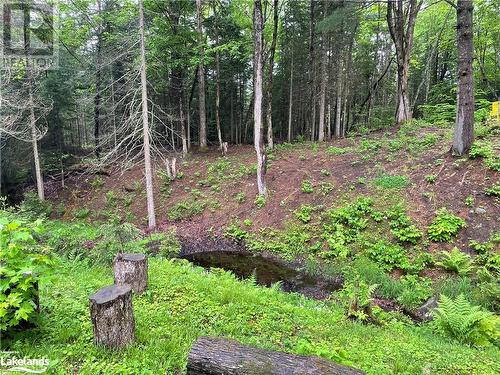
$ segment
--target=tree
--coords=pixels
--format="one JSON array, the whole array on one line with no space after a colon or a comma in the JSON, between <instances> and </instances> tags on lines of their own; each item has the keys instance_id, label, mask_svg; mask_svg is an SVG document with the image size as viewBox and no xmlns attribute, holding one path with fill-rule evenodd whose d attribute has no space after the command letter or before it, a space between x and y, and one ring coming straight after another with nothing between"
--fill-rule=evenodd
<instances>
[{"instance_id":1,"label":"tree","mask_svg":"<svg viewBox=\"0 0 500 375\"><path fill-rule=\"evenodd\" d=\"M327 40L328 36L326 31L324 31L322 37L322 46L321 69L320 98L319 117L318 142L324 141L325 129L325 117L326 95L327 77L328 51ZM324 11L323 18L326 19L327 15L329 2L328 0L324 0Z\"/></svg>"},{"instance_id":2,"label":"tree","mask_svg":"<svg viewBox=\"0 0 500 375\"><path fill-rule=\"evenodd\" d=\"M262 110L263 88L263 27L262 6L260 0L254 0L254 11L253 15L254 33L254 144L257 156L257 183L259 195L267 196L265 179L266 167L266 159L264 149L264 141L262 125Z\"/></svg>"},{"instance_id":3,"label":"tree","mask_svg":"<svg viewBox=\"0 0 500 375\"><path fill-rule=\"evenodd\" d=\"M267 133L268 145L272 150L274 146L273 137L272 113L273 87L273 74L275 54L276 48L278 29L278 0L273 0L273 29L272 40L269 53L269 64L268 73L269 75L267 89L267 110L266 114L267 124Z\"/></svg>"},{"instance_id":4,"label":"tree","mask_svg":"<svg viewBox=\"0 0 500 375\"><path fill-rule=\"evenodd\" d=\"M151 155L150 146L150 140L149 136L150 132L149 123L148 100L147 90L146 69L145 44L144 11L143 0L139 0L139 21L140 43L140 71L141 83L142 105L143 140L144 158L144 163L146 183L147 210L148 214L148 228L153 230L156 226L155 209L154 201L152 177Z\"/></svg>"},{"instance_id":5,"label":"tree","mask_svg":"<svg viewBox=\"0 0 500 375\"><path fill-rule=\"evenodd\" d=\"M458 0L456 8L457 16L457 35L458 59L457 105L455 127L452 149L453 154L462 155L468 152L472 144L473 140L474 111L473 70L472 64L473 56L473 5L472 0Z\"/></svg>"},{"instance_id":6,"label":"tree","mask_svg":"<svg viewBox=\"0 0 500 375\"><path fill-rule=\"evenodd\" d=\"M204 58L203 35L202 24L202 17L201 13L202 9L202 5L201 0L196 0L196 8L197 28L198 38L200 50L200 62L198 66L199 99L199 145L202 150L207 149L207 137L206 120L205 87L205 76L203 60Z\"/></svg>"},{"instance_id":7,"label":"tree","mask_svg":"<svg viewBox=\"0 0 500 375\"><path fill-rule=\"evenodd\" d=\"M386 16L390 34L394 44L396 52L397 72L397 95L396 124L399 125L411 119L412 115L411 104L409 98L409 85L408 87L409 75L410 59L413 42L414 29L417 16L424 0L395 0L387 2L387 16Z\"/></svg>"}]
</instances>

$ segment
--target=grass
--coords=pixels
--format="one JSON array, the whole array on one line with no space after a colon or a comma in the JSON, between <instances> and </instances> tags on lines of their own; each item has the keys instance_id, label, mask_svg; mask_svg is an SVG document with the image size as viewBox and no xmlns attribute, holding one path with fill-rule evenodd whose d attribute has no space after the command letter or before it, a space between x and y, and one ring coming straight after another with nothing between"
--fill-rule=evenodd
<instances>
[{"instance_id":1,"label":"grass","mask_svg":"<svg viewBox=\"0 0 500 375\"><path fill-rule=\"evenodd\" d=\"M218 270L207 274L202 268L194 268L185 261L151 258L149 268L149 288L142 296L134 296L134 311L136 323L136 342L123 351L115 352L93 346L88 307L88 296L100 288L112 283L111 267L90 267L83 261L59 262L58 277L41 284L42 314L39 327L19 334L14 340L2 340L3 349L18 351L19 356L36 357L48 357L51 362L49 368L50 373L111 374L133 373L150 374L184 372L189 348L199 335L221 335L258 347L293 352L299 351L300 343L307 339L323 355L341 350L345 353L345 360L370 374L415 374L429 371L433 374L495 374L500 370L498 349L477 350L431 333L428 326L413 326L398 322L389 322L385 327L366 325L346 320L340 307L327 302L312 301L301 296L255 286L251 281L239 281L232 274Z\"/></svg>"},{"instance_id":2,"label":"grass","mask_svg":"<svg viewBox=\"0 0 500 375\"><path fill-rule=\"evenodd\" d=\"M407 176L395 175L381 175L373 180L373 183L377 186L386 189L400 189L404 188L409 185L409 180Z\"/></svg>"}]
</instances>

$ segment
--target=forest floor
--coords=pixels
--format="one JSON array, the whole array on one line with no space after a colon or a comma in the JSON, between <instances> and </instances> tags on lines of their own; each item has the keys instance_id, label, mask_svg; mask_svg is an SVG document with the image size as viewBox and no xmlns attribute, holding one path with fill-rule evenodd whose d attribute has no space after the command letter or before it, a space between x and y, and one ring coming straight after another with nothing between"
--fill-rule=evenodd
<instances>
[{"instance_id":1,"label":"forest floor","mask_svg":"<svg viewBox=\"0 0 500 375\"><path fill-rule=\"evenodd\" d=\"M208 237L222 236L225 228L232 223L252 222L244 228L251 233L269 227L281 229L294 220L294 213L303 206L326 208L339 206L341 202L352 201L358 196L383 197L387 204L403 201L408 213L420 228L427 228L439 208L444 207L466 220L467 225L451 243L429 244L428 251L451 249L454 245L467 252L470 240L486 242L497 229L500 212L499 197L484 193L500 180L498 172L488 168L482 157L472 159L465 157L459 158L450 156L451 128L423 125L415 122L397 131L376 132L323 143L308 142L278 145L268 156L269 163L266 179L270 194L262 208L255 201L257 190L254 171L255 155L252 145L230 146L227 157L221 157L216 148L204 153L195 153L178 163L178 178L170 183L160 168L154 180L157 218L160 231L174 227L179 237L204 240ZM105 220L114 215L144 228L147 222L143 171L140 165L124 172L115 171L109 175L74 177L66 181L66 189L54 192L49 198L55 202L64 202L64 219L86 216L89 221L97 219ZM497 123L491 123L483 130L489 143L497 146L494 150L498 158L500 138ZM311 184L311 191L303 192L303 184Z\"/></svg>"}]
</instances>

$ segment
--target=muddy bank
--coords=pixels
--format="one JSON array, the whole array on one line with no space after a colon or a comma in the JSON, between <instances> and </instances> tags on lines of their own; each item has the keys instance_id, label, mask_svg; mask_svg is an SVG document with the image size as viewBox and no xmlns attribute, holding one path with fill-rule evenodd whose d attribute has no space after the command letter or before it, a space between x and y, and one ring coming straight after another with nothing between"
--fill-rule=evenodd
<instances>
[{"instance_id":1,"label":"muddy bank","mask_svg":"<svg viewBox=\"0 0 500 375\"><path fill-rule=\"evenodd\" d=\"M268 287L280 281L282 290L286 292L296 292L315 299L327 299L332 292L341 288L343 281L341 277L328 279L320 277L314 277L301 270L299 263L288 263L282 259L266 254L258 254L248 251L244 246L222 238L212 238L196 240L181 238L182 249L179 256L198 266L206 268L221 268L232 272L240 278L246 279L254 276L257 284Z\"/></svg>"}]
</instances>

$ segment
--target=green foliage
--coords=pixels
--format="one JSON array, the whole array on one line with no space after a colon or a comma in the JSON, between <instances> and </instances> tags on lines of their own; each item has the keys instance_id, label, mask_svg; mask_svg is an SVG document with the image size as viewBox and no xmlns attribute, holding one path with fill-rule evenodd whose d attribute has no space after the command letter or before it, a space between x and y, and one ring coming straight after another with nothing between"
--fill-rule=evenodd
<instances>
[{"instance_id":1,"label":"green foliage","mask_svg":"<svg viewBox=\"0 0 500 375\"><path fill-rule=\"evenodd\" d=\"M374 179L373 181L376 186L386 189L401 189L405 187L409 184L409 180L407 176L391 175L383 175Z\"/></svg>"},{"instance_id":2,"label":"green foliage","mask_svg":"<svg viewBox=\"0 0 500 375\"><path fill-rule=\"evenodd\" d=\"M331 172L330 171L326 169L323 169L320 171L322 175L326 176L330 176L331 174Z\"/></svg>"},{"instance_id":3,"label":"green foliage","mask_svg":"<svg viewBox=\"0 0 500 375\"><path fill-rule=\"evenodd\" d=\"M446 208L442 208L436 212L436 216L428 228L428 236L430 240L437 242L449 242L458 232L462 228L466 227L465 220L459 217L452 214Z\"/></svg>"},{"instance_id":4,"label":"green foliage","mask_svg":"<svg viewBox=\"0 0 500 375\"><path fill-rule=\"evenodd\" d=\"M301 205L300 209L296 211L295 210L295 215L301 222L306 223L310 222L311 218L311 215L314 209L313 207L306 205Z\"/></svg>"},{"instance_id":5,"label":"green foliage","mask_svg":"<svg viewBox=\"0 0 500 375\"><path fill-rule=\"evenodd\" d=\"M485 159L484 163L486 167L494 171L499 172L500 170L500 155L494 155Z\"/></svg>"},{"instance_id":6,"label":"green foliage","mask_svg":"<svg viewBox=\"0 0 500 375\"><path fill-rule=\"evenodd\" d=\"M314 190L313 186L311 182L312 181L307 180L303 180L301 186L301 191L304 193L312 193Z\"/></svg>"},{"instance_id":7,"label":"green foliage","mask_svg":"<svg viewBox=\"0 0 500 375\"><path fill-rule=\"evenodd\" d=\"M485 189L485 194L489 196L493 196L497 197L500 196L500 182L497 182L492 185L492 186Z\"/></svg>"},{"instance_id":8,"label":"green foliage","mask_svg":"<svg viewBox=\"0 0 500 375\"><path fill-rule=\"evenodd\" d=\"M387 215L390 221L389 222L391 229L391 233L395 236L398 241L405 243L416 244L421 238L423 234L422 231L413 224L409 216L403 211L399 208L394 210L387 213Z\"/></svg>"},{"instance_id":9,"label":"green foliage","mask_svg":"<svg viewBox=\"0 0 500 375\"><path fill-rule=\"evenodd\" d=\"M437 179L437 176L435 175L427 175L424 177L426 182L430 183L434 183Z\"/></svg>"},{"instance_id":10,"label":"green foliage","mask_svg":"<svg viewBox=\"0 0 500 375\"><path fill-rule=\"evenodd\" d=\"M331 154L338 155L344 154L349 152L352 150L349 148L344 148L333 146L329 146L326 151Z\"/></svg>"},{"instance_id":11,"label":"green foliage","mask_svg":"<svg viewBox=\"0 0 500 375\"><path fill-rule=\"evenodd\" d=\"M483 254L487 253L492 250L494 246L492 242L486 242L482 243L474 240L469 241L469 245L475 252L479 254Z\"/></svg>"},{"instance_id":12,"label":"green foliage","mask_svg":"<svg viewBox=\"0 0 500 375\"><path fill-rule=\"evenodd\" d=\"M37 192L27 192L22 202L19 207L19 213L29 221L33 221L40 218L46 218L50 216L52 212L53 208L52 203L46 200L41 201L38 197Z\"/></svg>"},{"instance_id":13,"label":"green foliage","mask_svg":"<svg viewBox=\"0 0 500 375\"><path fill-rule=\"evenodd\" d=\"M139 242L137 246L146 248L150 254L166 258L171 258L175 257L180 253L181 249L181 244L177 236L175 228L172 228L167 231L163 232L159 232L153 233Z\"/></svg>"},{"instance_id":14,"label":"green foliage","mask_svg":"<svg viewBox=\"0 0 500 375\"><path fill-rule=\"evenodd\" d=\"M73 212L73 216L78 219L84 219L88 217L90 215L91 211L88 207L84 207L76 210Z\"/></svg>"},{"instance_id":15,"label":"green foliage","mask_svg":"<svg viewBox=\"0 0 500 375\"><path fill-rule=\"evenodd\" d=\"M481 141L474 141L469 152L469 157L472 158L479 158L477 157L488 158L492 156L493 156L493 150L492 146L489 142Z\"/></svg>"},{"instance_id":16,"label":"green foliage","mask_svg":"<svg viewBox=\"0 0 500 375\"><path fill-rule=\"evenodd\" d=\"M399 295L398 300L402 305L406 307L411 309L415 308L419 306L428 299L432 296L432 289L431 285L432 283L431 279L417 276L415 275L406 275L400 278L400 282L403 289L401 294Z\"/></svg>"},{"instance_id":17,"label":"green foliage","mask_svg":"<svg viewBox=\"0 0 500 375\"><path fill-rule=\"evenodd\" d=\"M324 195L326 196L327 195L332 191L333 191L334 187L333 184L332 184L328 182L320 182L319 186L320 188L320 192Z\"/></svg>"},{"instance_id":18,"label":"green foliage","mask_svg":"<svg viewBox=\"0 0 500 375\"><path fill-rule=\"evenodd\" d=\"M0 331L6 331L16 327L21 323L32 320L36 315L38 296L37 286L41 275L49 272L52 263L49 256L49 249L37 245L34 237L43 231L41 221L37 220L29 227L24 225L19 221L10 221L5 217L0 216L0 257L2 261L0 269Z\"/></svg>"},{"instance_id":19,"label":"green foliage","mask_svg":"<svg viewBox=\"0 0 500 375\"><path fill-rule=\"evenodd\" d=\"M468 206L470 207L474 205L475 199L473 196L469 195L470 196L467 196L464 203Z\"/></svg>"},{"instance_id":20,"label":"green foliage","mask_svg":"<svg viewBox=\"0 0 500 375\"><path fill-rule=\"evenodd\" d=\"M440 254L440 260L434 263L439 266L440 266L449 271L455 272L460 275L465 275L472 271L472 263L469 255L462 252L455 246L450 252L446 251L442 251Z\"/></svg>"},{"instance_id":21,"label":"green foliage","mask_svg":"<svg viewBox=\"0 0 500 375\"><path fill-rule=\"evenodd\" d=\"M311 356L310 355L322 357L341 364L346 365L352 365L352 362L347 359L348 357L347 352L341 348L336 347L332 349L327 343L312 343L308 340L303 339L299 339L295 348L295 350L298 354Z\"/></svg>"},{"instance_id":22,"label":"green foliage","mask_svg":"<svg viewBox=\"0 0 500 375\"><path fill-rule=\"evenodd\" d=\"M167 215L168 219L173 221L182 220L186 219L201 213L206 209L207 203L205 200L199 200L187 199L187 200L179 202L173 206L167 211Z\"/></svg>"},{"instance_id":23,"label":"green foliage","mask_svg":"<svg viewBox=\"0 0 500 375\"><path fill-rule=\"evenodd\" d=\"M423 119L428 122L434 124L444 124L451 123L455 121L456 112L456 108L455 104L441 103L436 104L432 104L420 105L419 109L423 111Z\"/></svg>"},{"instance_id":24,"label":"green foliage","mask_svg":"<svg viewBox=\"0 0 500 375\"><path fill-rule=\"evenodd\" d=\"M435 311L435 324L439 331L457 340L462 343L480 346L487 346L497 342L499 333L499 318L494 316L491 312L485 311L478 306L471 305L462 294L454 300L445 295L441 295L438 308Z\"/></svg>"},{"instance_id":25,"label":"green foliage","mask_svg":"<svg viewBox=\"0 0 500 375\"><path fill-rule=\"evenodd\" d=\"M261 194L257 195L254 201L254 203L259 209L265 206L266 204L266 197L263 195L259 195Z\"/></svg>"},{"instance_id":26,"label":"green foliage","mask_svg":"<svg viewBox=\"0 0 500 375\"><path fill-rule=\"evenodd\" d=\"M338 294L339 297L346 310L346 313L348 317L357 319L361 321L374 321L373 314L371 308L372 296L378 285L369 285L359 276L361 275L354 273L349 279L345 281L343 288Z\"/></svg>"},{"instance_id":27,"label":"green foliage","mask_svg":"<svg viewBox=\"0 0 500 375\"><path fill-rule=\"evenodd\" d=\"M224 231L224 236L225 236L239 243L247 239L248 237L248 232L243 229L236 223L231 223Z\"/></svg>"},{"instance_id":28,"label":"green foliage","mask_svg":"<svg viewBox=\"0 0 500 375\"><path fill-rule=\"evenodd\" d=\"M235 196L235 200L239 203L241 204L242 203L246 200L246 196L245 192L240 192Z\"/></svg>"},{"instance_id":29,"label":"green foliage","mask_svg":"<svg viewBox=\"0 0 500 375\"><path fill-rule=\"evenodd\" d=\"M404 249L399 245L390 243L384 240L381 240L375 243L367 245L367 253L370 259L371 259L380 265L385 269L389 271L395 268L405 269L409 266L409 261Z\"/></svg>"},{"instance_id":30,"label":"green foliage","mask_svg":"<svg viewBox=\"0 0 500 375\"><path fill-rule=\"evenodd\" d=\"M90 183L91 186L95 189L99 189L104 186L105 182L103 178L100 176L96 176Z\"/></svg>"}]
</instances>

